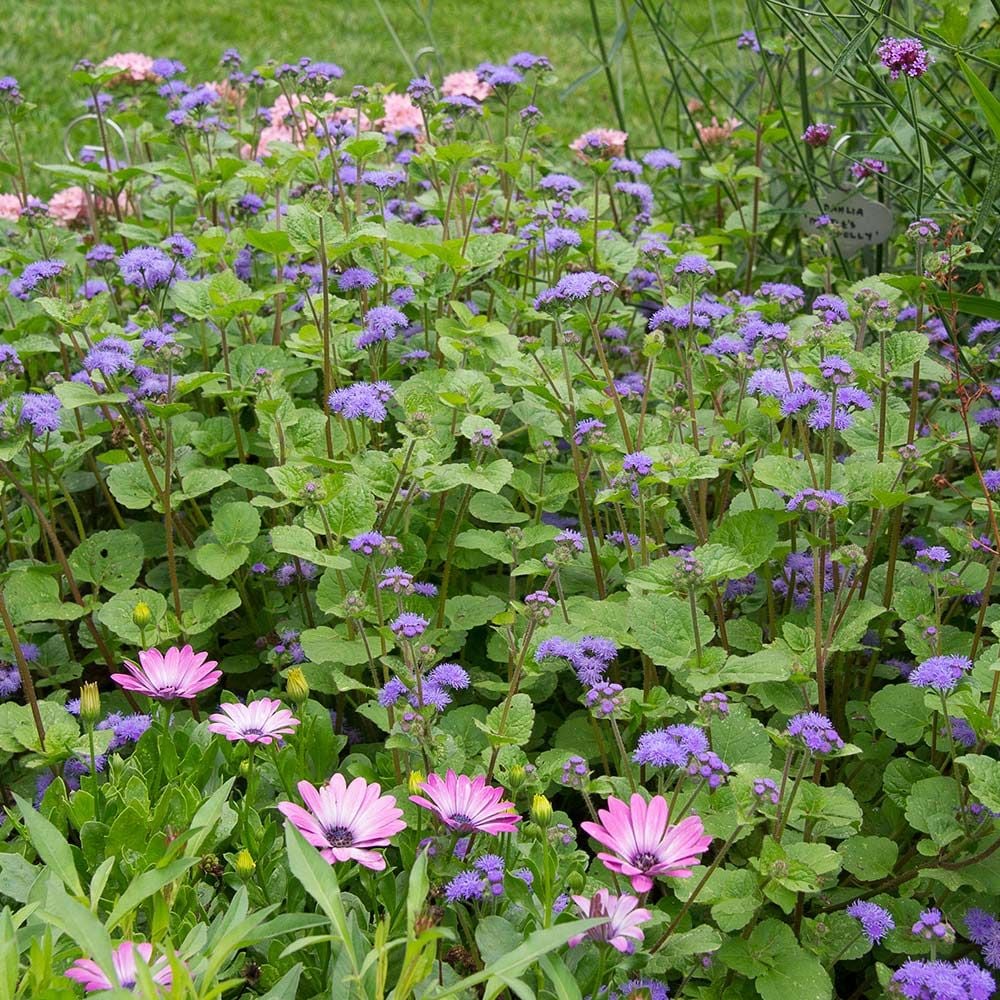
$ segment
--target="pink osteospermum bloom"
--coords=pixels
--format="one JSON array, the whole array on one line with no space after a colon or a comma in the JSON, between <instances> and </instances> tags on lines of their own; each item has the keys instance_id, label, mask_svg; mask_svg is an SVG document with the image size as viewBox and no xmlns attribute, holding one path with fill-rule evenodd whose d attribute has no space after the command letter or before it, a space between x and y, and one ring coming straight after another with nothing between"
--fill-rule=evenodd
<instances>
[{"instance_id":1,"label":"pink osteospermum bloom","mask_svg":"<svg viewBox=\"0 0 1000 1000\"><path fill-rule=\"evenodd\" d=\"M502 799L504 792L502 788L487 785L483 776L472 778L449 770L444 779L432 772L418 787L425 794L410 796L412 802L434 812L449 829L464 833L480 832L494 834L513 832L521 819L513 803Z\"/></svg>"},{"instance_id":2,"label":"pink osteospermum bloom","mask_svg":"<svg viewBox=\"0 0 1000 1000\"><path fill-rule=\"evenodd\" d=\"M162 956L151 964L152 945L148 943L134 943L130 941L123 941L112 953L112 958L116 982L111 982L94 960L82 958L75 961L65 974L69 978L83 985L87 992L95 992L121 988L132 991L137 983L136 954L150 967L150 973L154 982L169 989L172 985L172 972L166 957Z\"/></svg>"},{"instance_id":3,"label":"pink osteospermum bloom","mask_svg":"<svg viewBox=\"0 0 1000 1000\"><path fill-rule=\"evenodd\" d=\"M222 676L221 671L214 669L218 662L209 660L207 651L195 653L189 644L181 648L171 647L165 654L154 648L138 652L140 665L128 660L123 661L128 674L112 674L112 679L126 690L141 693L158 700L188 699L213 686Z\"/></svg>"},{"instance_id":4,"label":"pink osteospermum bloom","mask_svg":"<svg viewBox=\"0 0 1000 1000\"><path fill-rule=\"evenodd\" d=\"M635 891L646 892L653 886L653 876L690 877L692 867L711 843L711 837L706 835L700 817L691 815L672 828L669 824L669 812L666 799L658 794L647 804L641 795L635 793L628 804L614 797L608 799L607 808L599 810L600 823L582 822L581 828L611 852L596 855L608 869L629 878Z\"/></svg>"},{"instance_id":5,"label":"pink osteospermum bloom","mask_svg":"<svg viewBox=\"0 0 1000 1000\"><path fill-rule=\"evenodd\" d=\"M420 134L423 127L423 117L419 107L415 105L408 94L390 94L385 95L384 102L384 116L379 122L379 126L383 132L394 132L409 128Z\"/></svg>"},{"instance_id":6,"label":"pink osteospermum bloom","mask_svg":"<svg viewBox=\"0 0 1000 1000\"><path fill-rule=\"evenodd\" d=\"M307 810L291 802L278 802L278 810L295 825L309 843L320 849L322 855L330 864L353 860L368 868L379 871L386 868L385 858L372 848L389 846L391 837L407 827L393 795L381 795L381 786L356 777L349 786L342 775L336 773L327 784L318 789L305 780L298 783L298 790L306 804Z\"/></svg>"},{"instance_id":7,"label":"pink osteospermum bloom","mask_svg":"<svg viewBox=\"0 0 1000 1000\"><path fill-rule=\"evenodd\" d=\"M600 889L589 899L578 894L572 897L583 918L609 917L608 921L568 940L569 947L576 947L586 938L600 942L606 942L620 952L631 954L635 949L637 942L641 943L645 936L639 926L649 920L652 914L649 910L638 906L639 900L634 896L627 894L616 896L607 889Z\"/></svg>"},{"instance_id":8,"label":"pink osteospermum bloom","mask_svg":"<svg viewBox=\"0 0 1000 1000\"><path fill-rule=\"evenodd\" d=\"M234 742L260 743L266 745L293 733L299 722L288 709L282 708L279 700L264 698L246 704L238 703L221 704L219 712L210 716L208 730Z\"/></svg>"},{"instance_id":9,"label":"pink osteospermum bloom","mask_svg":"<svg viewBox=\"0 0 1000 1000\"><path fill-rule=\"evenodd\" d=\"M449 74L442 80L441 93L445 96L465 96L480 101L486 100L493 92L492 86L488 83L480 81L474 70L464 70Z\"/></svg>"},{"instance_id":10,"label":"pink osteospermum bloom","mask_svg":"<svg viewBox=\"0 0 1000 1000\"><path fill-rule=\"evenodd\" d=\"M99 65L98 69L119 69L121 73L110 81L111 85L122 83L139 83L159 79L153 71L153 59L146 54L131 52L113 54Z\"/></svg>"},{"instance_id":11,"label":"pink osteospermum bloom","mask_svg":"<svg viewBox=\"0 0 1000 1000\"><path fill-rule=\"evenodd\" d=\"M9 194L0 194L0 219L7 221L17 221L20 216L22 207L20 199L17 195Z\"/></svg>"}]
</instances>

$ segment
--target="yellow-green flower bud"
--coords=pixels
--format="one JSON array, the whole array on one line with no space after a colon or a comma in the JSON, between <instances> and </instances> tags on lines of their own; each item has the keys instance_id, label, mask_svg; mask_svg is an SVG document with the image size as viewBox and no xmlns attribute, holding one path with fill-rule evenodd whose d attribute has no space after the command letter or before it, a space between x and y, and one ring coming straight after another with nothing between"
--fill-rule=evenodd
<instances>
[{"instance_id":1,"label":"yellow-green flower bud","mask_svg":"<svg viewBox=\"0 0 1000 1000\"><path fill-rule=\"evenodd\" d=\"M408 780L408 787L410 795L417 795L421 793L421 787L425 780L425 776L420 771L411 771Z\"/></svg>"},{"instance_id":2,"label":"yellow-green flower bud","mask_svg":"<svg viewBox=\"0 0 1000 1000\"><path fill-rule=\"evenodd\" d=\"M244 848L239 851L235 858L234 865L236 873L241 880L247 881L253 876L256 866L254 859L248 850Z\"/></svg>"},{"instance_id":3,"label":"yellow-green flower bud","mask_svg":"<svg viewBox=\"0 0 1000 1000\"><path fill-rule=\"evenodd\" d=\"M510 769L508 775L508 786L513 791L520 787L524 782L526 778L526 773L524 767L519 764L515 764Z\"/></svg>"},{"instance_id":4,"label":"yellow-green flower bud","mask_svg":"<svg viewBox=\"0 0 1000 1000\"><path fill-rule=\"evenodd\" d=\"M89 682L82 685L80 697L80 709L79 713L81 721L88 726L92 726L100 719L101 711L100 694L96 683Z\"/></svg>"},{"instance_id":5,"label":"yellow-green flower bud","mask_svg":"<svg viewBox=\"0 0 1000 1000\"><path fill-rule=\"evenodd\" d=\"M309 698L310 690L307 680L303 671L298 667L293 667L288 672L286 676L286 692L290 700L297 705L301 705Z\"/></svg>"},{"instance_id":6,"label":"yellow-green flower bud","mask_svg":"<svg viewBox=\"0 0 1000 1000\"><path fill-rule=\"evenodd\" d=\"M132 617L133 622L137 628L142 629L149 625L152 620L152 614L149 605L144 601L138 601L134 607Z\"/></svg>"},{"instance_id":7,"label":"yellow-green flower bud","mask_svg":"<svg viewBox=\"0 0 1000 1000\"><path fill-rule=\"evenodd\" d=\"M531 818L541 829L546 829L551 823L553 816L553 811L551 803L545 795L539 794L534 794L531 807Z\"/></svg>"}]
</instances>

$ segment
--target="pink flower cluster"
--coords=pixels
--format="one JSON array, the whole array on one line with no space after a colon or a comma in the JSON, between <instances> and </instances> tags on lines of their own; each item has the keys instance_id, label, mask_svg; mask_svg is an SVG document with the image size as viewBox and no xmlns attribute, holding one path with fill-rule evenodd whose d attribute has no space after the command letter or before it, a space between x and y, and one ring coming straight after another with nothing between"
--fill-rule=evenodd
<instances>
[{"instance_id":1,"label":"pink flower cluster","mask_svg":"<svg viewBox=\"0 0 1000 1000\"><path fill-rule=\"evenodd\" d=\"M464 96L480 101L486 100L493 92L493 88L489 83L481 81L474 70L464 70L449 74L444 77L441 88L442 96Z\"/></svg>"},{"instance_id":2,"label":"pink flower cluster","mask_svg":"<svg viewBox=\"0 0 1000 1000\"><path fill-rule=\"evenodd\" d=\"M118 69L122 72L110 81L110 85L129 83L135 84L154 81L159 79L153 71L154 60L145 54L133 52L125 52L112 55L99 64L99 69Z\"/></svg>"},{"instance_id":3,"label":"pink flower cluster","mask_svg":"<svg viewBox=\"0 0 1000 1000\"><path fill-rule=\"evenodd\" d=\"M568 147L583 158L592 157L600 157L607 158L624 156L625 146L628 139L628 134L622 131L604 128L597 128L584 133L578 137Z\"/></svg>"}]
</instances>

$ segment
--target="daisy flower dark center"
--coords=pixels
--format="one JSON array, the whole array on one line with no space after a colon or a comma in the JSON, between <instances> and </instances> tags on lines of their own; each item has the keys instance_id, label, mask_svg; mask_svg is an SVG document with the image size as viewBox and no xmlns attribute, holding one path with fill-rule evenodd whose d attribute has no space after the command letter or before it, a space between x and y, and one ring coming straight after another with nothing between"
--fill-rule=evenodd
<instances>
[{"instance_id":1,"label":"daisy flower dark center","mask_svg":"<svg viewBox=\"0 0 1000 1000\"><path fill-rule=\"evenodd\" d=\"M634 866L642 871L646 871L657 863L657 858L652 852L638 852L632 857L631 862Z\"/></svg>"},{"instance_id":2,"label":"daisy flower dark center","mask_svg":"<svg viewBox=\"0 0 1000 1000\"><path fill-rule=\"evenodd\" d=\"M473 825L472 817L459 813L455 813L450 816L450 820L456 827L469 827Z\"/></svg>"},{"instance_id":3,"label":"daisy flower dark center","mask_svg":"<svg viewBox=\"0 0 1000 1000\"><path fill-rule=\"evenodd\" d=\"M344 848L352 846L354 842L354 834L350 829L344 826L338 826L329 828L324 831L330 845L335 848Z\"/></svg>"}]
</instances>

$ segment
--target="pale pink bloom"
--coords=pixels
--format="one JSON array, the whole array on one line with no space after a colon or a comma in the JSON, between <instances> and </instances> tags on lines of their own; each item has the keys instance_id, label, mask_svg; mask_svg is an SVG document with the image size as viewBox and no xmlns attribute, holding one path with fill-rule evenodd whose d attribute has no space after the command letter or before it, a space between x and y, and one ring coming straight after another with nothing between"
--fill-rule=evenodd
<instances>
[{"instance_id":1,"label":"pale pink bloom","mask_svg":"<svg viewBox=\"0 0 1000 1000\"><path fill-rule=\"evenodd\" d=\"M734 130L742 124L739 119L731 118L720 123L714 115L710 124L706 125L696 122L696 128L702 142L707 146L713 146L720 145L729 141Z\"/></svg>"},{"instance_id":2,"label":"pale pink bloom","mask_svg":"<svg viewBox=\"0 0 1000 1000\"><path fill-rule=\"evenodd\" d=\"M611 894L608 889L600 889L589 899L579 894L572 897L583 918L609 917L608 921L581 934L575 935L568 940L569 947L576 947L586 938L601 942L606 942L619 951L630 954L635 950L636 942L642 942L645 936L639 926L650 919L651 911L638 907L639 900L634 896L626 894L618 896Z\"/></svg>"},{"instance_id":3,"label":"pale pink bloom","mask_svg":"<svg viewBox=\"0 0 1000 1000\"><path fill-rule=\"evenodd\" d=\"M154 60L145 54L133 52L112 54L99 65L98 69L114 68L123 71L109 82L109 85L124 83L139 83L158 79L152 68Z\"/></svg>"},{"instance_id":4,"label":"pale pink bloom","mask_svg":"<svg viewBox=\"0 0 1000 1000\"><path fill-rule=\"evenodd\" d=\"M299 782L297 787L308 809L286 801L278 802L278 810L291 821L309 843L320 849L322 855L330 864L353 860L370 869L381 871L387 866L384 857L372 848L389 846L391 837L407 827L393 795L381 795L381 786L356 777L349 786L342 775L335 773L327 784L318 789L306 781Z\"/></svg>"},{"instance_id":5,"label":"pale pink bloom","mask_svg":"<svg viewBox=\"0 0 1000 1000\"><path fill-rule=\"evenodd\" d=\"M12 194L0 194L0 219L10 221L17 221L20 217L22 205L19 197Z\"/></svg>"},{"instance_id":6,"label":"pale pink bloom","mask_svg":"<svg viewBox=\"0 0 1000 1000\"><path fill-rule=\"evenodd\" d=\"M489 83L480 81L475 71L471 70L465 70L452 73L444 77L441 88L442 96L464 96L472 98L478 101L484 101L492 94L493 88Z\"/></svg>"},{"instance_id":7,"label":"pale pink bloom","mask_svg":"<svg viewBox=\"0 0 1000 1000\"><path fill-rule=\"evenodd\" d=\"M150 973L154 982L169 989L172 985L172 971L165 956L161 956L151 965L152 944L123 941L112 953L115 982L111 981L94 960L82 958L75 961L65 974L69 978L83 985L87 993L121 988L132 991L137 984L136 955L150 968Z\"/></svg>"},{"instance_id":8,"label":"pale pink bloom","mask_svg":"<svg viewBox=\"0 0 1000 1000\"><path fill-rule=\"evenodd\" d=\"M237 109L243 105L244 99L244 91L239 87L233 84L228 79L224 79L219 81L211 81L208 84L219 96L221 102Z\"/></svg>"},{"instance_id":9,"label":"pale pink bloom","mask_svg":"<svg viewBox=\"0 0 1000 1000\"><path fill-rule=\"evenodd\" d=\"M686 107L689 112L696 113L704 109L705 105L699 98L690 98L686 103Z\"/></svg>"},{"instance_id":10,"label":"pale pink bloom","mask_svg":"<svg viewBox=\"0 0 1000 1000\"><path fill-rule=\"evenodd\" d=\"M464 833L482 832L493 834L513 832L521 818L512 802L502 800L504 792L503 788L486 785L484 776L470 777L449 770L444 779L432 772L418 787L425 795L410 796L411 801L436 813L443 823L452 830Z\"/></svg>"},{"instance_id":11,"label":"pale pink bloom","mask_svg":"<svg viewBox=\"0 0 1000 1000\"><path fill-rule=\"evenodd\" d=\"M603 128L599 128L585 132L572 142L569 148L582 156L620 157L624 155L628 134L622 131Z\"/></svg>"},{"instance_id":12,"label":"pale pink bloom","mask_svg":"<svg viewBox=\"0 0 1000 1000\"><path fill-rule=\"evenodd\" d=\"M581 828L612 852L597 855L608 869L629 878L635 891L646 892L653 886L653 876L690 877L692 865L698 863L700 856L708 847L712 838L706 835L700 817L691 815L672 828L669 824L669 812L666 799L658 794L647 804L641 795L634 793L629 804L615 797L608 799L607 808L599 810L600 823L581 822Z\"/></svg>"},{"instance_id":13,"label":"pale pink bloom","mask_svg":"<svg viewBox=\"0 0 1000 1000\"><path fill-rule=\"evenodd\" d=\"M182 648L172 647L164 654L154 648L138 652L140 666L129 660L123 661L128 674L111 674L112 679L124 689L144 694L154 699L169 700L177 698L189 699L212 686L222 677L222 672L214 669L218 662L208 660L208 652L195 653L189 644Z\"/></svg>"},{"instance_id":14,"label":"pale pink bloom","mask_svg":"<svg viewBox=\"0 0 1000 1000\"><path fill-rule=\"evenodd\" d=\"M81 186L71 186L53 194L48 201L49 215L60 224L66 226L71 226L86 220L88 216L88 195Z\"/></svg>"},{"instance_id":15,"label":"pale pink bloom","mask_svg":"<svg viewBox=\"0 0 1000 1000\"><path fill-rule=\"evenodd\" d=\"M238 703L220 704L220 711L210 716L208 730L234 742L241 741L266 745L293 733L299 722L288 709L283 709L279 700L264 698L246 704Z\"/></svg>"},{"instance_id":16,"label":"pale pink bloom","mask_svg":"<svg viewBox=\"0 0 1000 1000\"><path fill-rule=\"evenodd\" d=\"M390 94L384 97L384 116L379 122L380 129L384 132L395 132L405 129L412 129L419 133L423 126L423 118L420 110L412 101L408 94Z\"/></svg>"}]
</instances>

